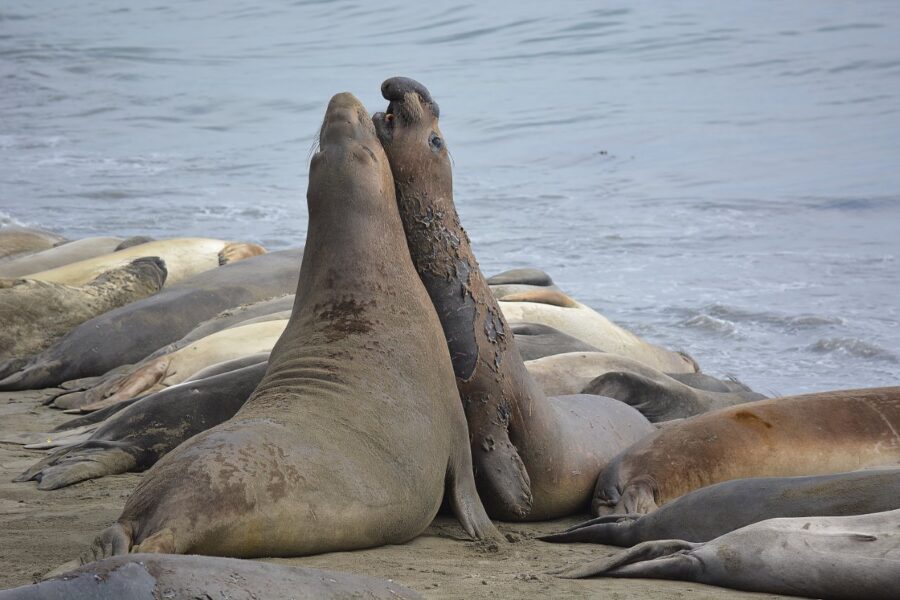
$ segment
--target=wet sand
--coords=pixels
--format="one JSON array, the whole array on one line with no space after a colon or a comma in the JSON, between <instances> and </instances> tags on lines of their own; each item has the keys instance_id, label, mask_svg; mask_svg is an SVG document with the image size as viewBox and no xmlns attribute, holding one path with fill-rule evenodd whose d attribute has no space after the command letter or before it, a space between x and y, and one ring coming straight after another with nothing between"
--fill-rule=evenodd
<instances>
[{"instance_id":1,"label":"wet sand","mask_svg":"<svg viewBox=\"0 0 900 600\"><path fill-rule=\"evenodd\" d=\"M332 553L295 559L272 559L272 562L332 569L392 579L417 591L427 598L566 598L660 599L777 598L781 596L737 592L698 584L655 580L619 579L565 580L548 575L550 571L616 552L618 548L585 544L553 545L533 539L537 535L557 531L581 519L577 518L530 524L499 524L499 528L511 541L498 547L469 542L453 518L439 517L421 536L406 544L361 551ZM0 589L27 584L57 566L81 554L96 534L115 520L142 474L125 474L88 481L55 491L38 491L34 482L13 484L10 480L42 457L44 451L32 451L15 444L0 441ZM40 405L46 391L0 392L0 438L8 438L11 434L48 431L72 417Z\"/></svg>"}]
</instances>

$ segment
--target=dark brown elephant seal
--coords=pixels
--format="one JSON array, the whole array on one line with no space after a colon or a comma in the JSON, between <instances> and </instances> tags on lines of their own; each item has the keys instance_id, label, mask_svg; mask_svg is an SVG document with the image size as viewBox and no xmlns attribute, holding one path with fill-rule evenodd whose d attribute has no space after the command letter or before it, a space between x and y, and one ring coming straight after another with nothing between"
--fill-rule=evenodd
<instances>
[{"instance_id":1,"label":"dark brown elephant seal","mask_svg":"<svg viewBox=\"0 0 900 600\"><path fill-rule=\"evenodd\" d=\"M31 252L38 252L64 243L68 240L62 236L41 229L10 225L0 226L0 259L18 256Z\"/></svg>"},{"instance_id":2,"label":"dark brown elephant seal","mask_svg":"<svg viewBox=\"0 0 900 600\"><path fill-rule=\"evenodd\" d=\"M593 514L599 516L615 513L647 513L693 490L720 482L741 478L819 475L878 466L900 465L900 387L827 392L764 400L722 409L670 424L616 456L598 479L592 506Z\"/></svg>"},{"instance_id":3,"label":"dark brown elephant seal","mask_svg":"<svg viewBox=\"0 0 900 600\"><path fill-rule=\"evenodd\" d=\"M575 578L596 576L650 578L684 580L755 592L773 593L831 600L896 600L900 591L900 510L854 516L785 518L771 519L747 526L704 543L670 540L645 542L618 554L559 573L560 577Z\"/></svg>"},{"instance_id":4,"label":"dark brown elephant seal","mask_svg":"<svg viewBox=\"0 0 900 600\"><path fill-rule=\"evenodd\" d=\"M439 509L444 493L467 533L480 538L497 536L479 500L473 480L465 417L456 391L450 359L436 315L412 265L396 205L390 168L365 108L353 95L337 94L329 104L319 138L319 148L311 160L308 196L309 221L307 240L291 322L271 353L268 371L253 395L232 419L186 441L151 468L129 498L119 520L96 539L86 560L128 552L197 553L243 557L295 556L405 542L424 531Z\"/></svg>"},{"instance_id":5,"label":"dark brown elephant seal","mask_svg":"<svg viewBox=\"0 0 900 600\"><path fill-rule=\"evenodd\" d=\"M0 279L0 358L29 355L42 350L80 324L108 311L154 294L163 287L168 272L163 261L154 256L135 260L125 266L106 272L87 285L77 287L28 279Z\"/></svg>"},{"instance_id":6,"label":"dark brown elephant seal","mask_svg":"<svg viewBox=\"0 0 900 600\"><path fill-rule=\"evenodd\" d=\"M440 317L469 425L476 479L483 502L492 516L506 520L545 519L585 509L594 478L613 455L654 429L637 411L610 399L584 396L546 398L528 375L505 319L478 266L453 204L450 159L438 125L439 109L426 89L416 81L393 77L382 84L382 94L390 103L386 113L378 113L373 119L393 172L401 215L415 266Z\"/></svg>"},{"instance_id":7,"label":"dark brown elephant seal","mask_svg":"<svg viewBox=\"0 0 900 600\"><path fill-rule=\"evenodd\" d=\"M45 351L26 359L11 359L0 363L0 390L19 390L52 387L70 380L101 375L120 366L137 362L163 346L179 339L200 323L231 307L291 293L296 287L297 263L302 255L302 249L293 249L256 256L210 270L167 288L157 294L100 315L82 324Z\"/></svg>"},{"instance_id":8,"label":"dark brown elephant seal","mask_svg":"<svg viewBox=\"0 0 900 600\"><path fill-rule=\"evenodd\" d=\"M674 539L696 542L707 541L750 524L773 518L825 516L844 516L900 509L900 468L866 470L830 475L799 477L766 477L731 480L693 491L665 505L655 512L643 515L607 515L579 524L562 533L541 537L548 542L584 542L624 546L631 546L644 541Z\"/></svg>"},{"instance_id":9,"label":"dark brown elephant seal","mask_svg":"<svg viewBox=\"0 0 900 600\"><path fill-rule=\"evenodd\" d=\"M216 599L247 600L264 598L271 600L305 600L361 598L395 600L421 598L418 594L391 581L340 572L218 557L147 554L109 558L35 584L0 591L0 600L161 600Z\"/></svg>"}]
</instances>

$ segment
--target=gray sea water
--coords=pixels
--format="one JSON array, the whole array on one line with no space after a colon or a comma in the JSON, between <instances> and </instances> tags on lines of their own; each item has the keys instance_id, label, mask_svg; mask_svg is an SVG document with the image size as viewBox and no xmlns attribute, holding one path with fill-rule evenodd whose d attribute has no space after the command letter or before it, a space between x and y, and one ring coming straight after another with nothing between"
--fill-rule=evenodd
<instances>
[{"instance_id":1,"label":"gray sea water","mask_svg":"<svg viewBox=\"0 0 900 600\"><path fill-rule=\"evenodd\" d=\"M275 249L303 243L306 225L305 196L309 151L328 100L337 91L353 91L373 112L384 108L378 86L389 75L410 75L427 84L442 107L442 128L454 158L456 202L485 273L529 265L547 269L566 291L653 342L688 351L713 375L734 374L764 392L792 393L846 387L898 384L900 362L900 2L887 1L595 2L569 0L466 2L276 1L219 0L215 2L19 0L0 4L0 220L45 226L73 237L101 234L204 235L255 241Z\"/></svg>"}]
</instances>

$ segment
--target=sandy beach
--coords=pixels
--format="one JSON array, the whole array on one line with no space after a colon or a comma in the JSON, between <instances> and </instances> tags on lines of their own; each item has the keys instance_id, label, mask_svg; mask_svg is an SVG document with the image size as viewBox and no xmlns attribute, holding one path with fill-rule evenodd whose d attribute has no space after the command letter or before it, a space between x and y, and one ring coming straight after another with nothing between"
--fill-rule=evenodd
<instances>
[{"instance_id":1,"label":"sandy beach","mask_svg":"<svg viewBox=\"0 0 900 600\"><path fill-rule=\"evenodd\" d=\"M648 599L776 598L781 596L737 592L703 585L671 581L613 579L563 580L547 574L555 569L616 552L614 547L583 544L549 544L533 539L537 535L558 530L578 521L581 517L530 524L498 524L510 543L497 547L470 542L453 518L440 516L421 536L406 544L361 551L333 553L294 559L271 559L280 563L324 568L392 579L419 592L427 598L579 598ZM14 483L10 480L42 456L42 451L27 450L19 445L0 441L0 589L27 584L83 551L97 533L115 520L141 475L132 473L88 481L55 491L37 491L35 483ZM19 433L48 431L72 417L41 405L49 391L0 392L0 440Z\"/></svg>"}]
</instances>

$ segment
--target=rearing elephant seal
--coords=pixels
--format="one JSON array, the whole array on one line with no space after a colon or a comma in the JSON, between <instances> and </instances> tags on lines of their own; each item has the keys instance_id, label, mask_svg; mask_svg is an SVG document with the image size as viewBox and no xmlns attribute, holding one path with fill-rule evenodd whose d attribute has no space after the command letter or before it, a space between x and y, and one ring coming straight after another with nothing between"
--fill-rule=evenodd
<instances>
[{"instance_id":1,"label":"rearing elephant seal","mask_svg":"<svg viewBox=\"0 0 900 600\"><path fill-rule=\"evenodd\" d=\"M195 553L245 557L301 555L406 542L426 528L439 509L445 492L465 531L478 538L497 535L480 502L473 481L465 418L456 392L450 360L437 317L412 265L396 205L390 168L365 108L352 94L343 93L331 98L320 134L320 147L311 161L308 196L309 222L307 240L291 322L271 353L267 374L251 397L232 419L185 442L150 469L128 500L119 521L97 538L87 559L128 552Z\"/></svg>"},{"instance_id":2,"label":"rearing elephant seal","mask_svg":"<svg viewBox=\"0 0 900 600\"><path fill-rule=\"evenodd\" d=\"M491 515L506 520L546 519L585 509L595 477L610 458L654 429L636 410L608 398L585 396L546 398L528 375L507 323L480 270L453 203L450 159L438 125L439 109L424 86L407 78L392 78L382 84L382 94L390 103L386 113L378 113L373 119L393 170L400 212L414 262L442 322L471 434L472 455L481 498Z\"/></svg>"},{"instance_id":3,"label":"rearing elephant seal","mask_svg":"<svg viewBox=\"0 0 900 600\"><path fill-rule=\"evenodd\" d=\"M763 400L721 409L669 425L639 442L616 457L598 479L592 509L597 516L615 513L651 513L660 506L693 490L727 480L752 477L818 475L900 463L900 387L827 392Z\"/></svg>"}]
</instances>

